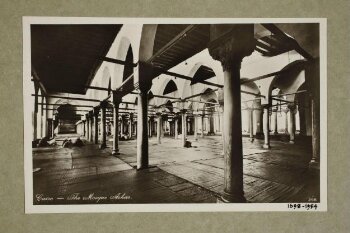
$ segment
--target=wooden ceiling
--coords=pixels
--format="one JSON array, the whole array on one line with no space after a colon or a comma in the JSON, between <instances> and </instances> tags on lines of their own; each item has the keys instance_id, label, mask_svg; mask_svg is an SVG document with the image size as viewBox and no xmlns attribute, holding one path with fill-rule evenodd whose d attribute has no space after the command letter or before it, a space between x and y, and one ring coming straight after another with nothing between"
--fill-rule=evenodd
<instances>
[{"instance_id":1,"label":"wooden ceiling","mask_svg":"<svg viewBox=\"0 0 350 233\"><path fill-rule=\"evenodd\" d=\"M162 24L158 26L156 35L155 39L153 52L154 56L151 58L151 62L156 68L160 68L166 70L170 69L183 61L191 57L206 48L209 41L209 25L192 25L170 24Z\"/></svg>"},{"instance_id":2,"label":"wooden ceiling","mask_svg":"<svg viewBox=\"0 0 350 233\"><path fill-rule=\"evenodd\" d=\"M186 60L197 53L207 48L210 38L210 25L169 24L160 24L158 26L154 44L153 54L154 54L150 60L154 67L159 68L163 70L167 70ZM289 37L282 33L271 30L270 25L254 24L256 45L255 50L259 52L262 56L270 57L278 55L295 49L297 42L295 38ZM203 73L202 78L206 79L212 77L212 72L207 72L204 70L199 70ZM162 72L155 72L155 76L159 75Z\"/></svg>"},{"instance_id":3,"label":"wooden ceiling","mask_svg":"<svg viewBox=\"0 0 350 233\"><path fill-rule=\"evenodd\" d=\"M87 90L85 86L89 85L95 73L102 62L101 57L105 57L110 47L122 25L31 25L31 53L33 73L35 73L42 83L48 93L59 92L81 94L85 94Z\"/></svg>"},{"instance_id":4,"label":"wooden ceiling","mask_svg":"<svg viewBox=\"0 0 350 233\"><path fill-rule=\"evenodd\" d=\"M255 50L262 54L264 56L270 57L279 55L280 54L293 50L293 44L285 40L281 36L273 34L270 34L272 35L262 37L256 40L256 46Z\"/></svg>"},{"instance_id":5,"label":"wooden ceiling","mask_svg":"<svg viewBox=\"0 0 350 233\"><path fill-rule=\"evenodd\" d=\"M87 90L85 86L90 84L93 77L98 68L101 64L101 57L105 57L111 45L119 31L122 25L33 25L31 29L32 61L33 69L48 92L61 92L81 94L85 94ZM158 24L154 43L153 54L149 61L156 69L154 77L158 76L162 70L168 70L203 50L206 49L210 39L210 25L204 24L195 25L187 24ZM296 39L288 38L274 25L265 25L255 24L256 51L260 52L264 56L275 56L288 51L295 49L298 33ZM213 72L207 68L201 67L198 74L199 80L204 80L214 76ZM132 79L130 79L130 85L126 85L121 91L124 95L130 92L134 88ZM293 24L287 28L293 32Z\"/></svg>"}]
</instances>

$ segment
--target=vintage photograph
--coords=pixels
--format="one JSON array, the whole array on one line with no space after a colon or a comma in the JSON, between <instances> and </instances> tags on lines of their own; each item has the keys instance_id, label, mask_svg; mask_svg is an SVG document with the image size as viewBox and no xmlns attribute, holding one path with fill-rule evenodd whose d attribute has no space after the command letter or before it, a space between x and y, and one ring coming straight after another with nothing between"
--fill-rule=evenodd
<instances>
[{"instance_id":1,"label":"vintage photograph","mask_svg":"<svg viewBox=\"0 0 350 233\"><path fill-rule=\"evenodd\" d=\"M69 18L25 17L23 21L23 64L25 147L26 212L33 213L37 212L170 211L221 211L261 211L276 210L325 211L327 206L326 101L326 21L321 19L163 19Z\"/></svg>"}]
</instances>

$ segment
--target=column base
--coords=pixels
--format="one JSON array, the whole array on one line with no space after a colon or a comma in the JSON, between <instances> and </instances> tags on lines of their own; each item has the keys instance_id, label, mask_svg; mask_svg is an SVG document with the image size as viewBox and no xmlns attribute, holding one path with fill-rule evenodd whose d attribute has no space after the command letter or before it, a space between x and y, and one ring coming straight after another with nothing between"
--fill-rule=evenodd
<instances>
[{"instance_id":1,"label":"column base","mask_svg":"<svg viewBox=\"0 0 350 233\"><path fill-rule=\"evenodd\" d=\"M275 132L272 134L277 135L278 135L278 132Z\"/></svg>"},{"instance_id":2,"label":"column base","mask_svg":"<svg viewBox=\"0 0 350 233\"><path fill-rule=\"evenodd\" d=\"M113 150L112 153L113 156L120 155L120 154L119 150Z\"/></svg>"},{"instance_id":3,"label":"column base","mask_svg":"<svg viewBox=\"0 0 350 233\"><path fill-rule=\"evenodd\" d=\"M250 142L253 142L254 140L253 136L252 138L251 136L249 139Z\"/></svg>"},{"instance_id":4,"label":"column base","mask_svg":"<svg viewBox=\"0 0 350 233\"><path fill-rule=\"evenodd\" d=\"M295 144L295 142L293 141L289 141L289 144Z\"/></svg>"},{"instance_id":5,"label":"column base","mask_svg":"<svg viewBox=\"0 0 350 233\"><path fill-rule=\"evenodd\" d=\"M270 145L264 144L262 147L265 149L270 149L271 148Z\"/></svg>"},{"instance_id":6,"label":"column base","mask_svg":"<svg viewBox=\"0 0 350 233\"><path fill-rule=\"evenodd\" d=\"M142 170L150 168L149 167L149 165L142 165L144 166L136 167L137 172L138 171L141 171Z\"/></svg>"},{"instance_id":7,"label":"column base","mask_svg":"<svg viewBox=\"0 0 350 233\"><path fill-rule=\"evenodd\" d=\"M319 162L315 160L311 160L309 163L309 167L310 169L314 169L319 170L320 168L320 163Z\"/></svg>"},{"instance_id":8,"label":"column base","mask_svg":"<svg viewBox=\"0 0 350 233\"><path fill-rule=\"evenodd\" d=\"M102 144L98 147L101 149L103 149L107 148L107 145L106 144Z\"/></svg>"},{"instance_id":9,"label":"column base","mask_svg":"<svg viewBox=\"0 0 350 233\"><path fill-rule=\"evenodd\" d=\"M217 199L217 203L245 203L247 202L246 198L245 198L243 193L241 194L230 194L225 192L218 198Z\"/></svg>"}]
</instances>

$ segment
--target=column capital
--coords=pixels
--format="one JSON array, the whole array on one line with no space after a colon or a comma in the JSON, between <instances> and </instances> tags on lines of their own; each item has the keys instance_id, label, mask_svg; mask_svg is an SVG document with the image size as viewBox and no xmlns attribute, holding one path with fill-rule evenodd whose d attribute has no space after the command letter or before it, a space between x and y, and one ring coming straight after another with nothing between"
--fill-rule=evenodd
<instances>
[{"instance_id":1,"label":"column capital","mask_svg":"<svg viewBox=\"0 0 350 233\"><path fill-rule=\"evenodd\" d=\"M121 101L121 96L120 98L116 92L112 92L112 102L114 106L118 105L118 107Z\"/></svg>"},{"instance_id":2,"label":"column capital","mask_svg":"<svg viewBox=\"0 0 350 233\"><path fill-rule=\"evenodd\" d=\"M154 75L153 66L150 64L145 62L139 61L138 67L139 73L139 77L138 84L140 92L139 94L143 94L148 93L148 92L151 88L152 84L153 73Z\"/></svg>"},{"instance_id":3,"label":"column capital","mask_svg":"<svg viewBox=\"0 0 350 233\"><path fill-rule=\"evenodd\" d=\"M95 107L94 107L92 112L94 116L98 116L100 108L99 106Z\"/></svg>"},{"instance_id":4,"label":"column capital","mask_svg":"<svg viewBox=\"0 0 350 233\"><path fill-rule=\"evenodd\" d=\"M88 119L89 118L92 118L93 116L93 110L90 110L87 114Z\"/></svg>"},{"instance_id":5,"label":"column capital","mask_svg":"<svg viewBox=\"0 0 350 233\"><path fill-rule=\"evenodd\" d=\"M287 105L288 109L291 111L295 111L296 107L297 106L293 103L291 103Z\"/></svg>"},{"instance_id":6,"label":"column capital","mask_svg":"<svg viewBox=\"0 0 350 233\"><path fill-rule=\"evenodd\" d=\"M289 112L289 108L285 107L283 109L282 107L282 111L285 113L288 113Z\"/></svg>"},{"instance_id":7,"label":"column capital","mask_svg":"<svg viewBox=\"0 0 350 233\"><path fill-rule=\"evenodd\" d=\"M103 108L107 108L108 106L108 101L104 100L100 102L100 107Z\"/></svg>"},{"instance_id":8,"label":"column capital","mask_svg":"<svg viewBox=\"0 0 350 233\"><path fill-rule=\"evenodd\" d=\"M224 25L210 25L210 42L208 47L209 53L212 57L212 58L221 62L223 67L224 71L229 71L235 68L240 68L241 62L244 57L250 55L254 51L256 43L254 36L254 24L248 24L234 25L226 24Z\"/></svg>"},{"instance_id":9,"label":"column capital","mask_svg":"<svg viewBox=\"0 0 350 233\"><path fill-rule=\"evenodd\" d=\"M263 104L261 105L262 109L268 109L272 106L269 104Z\"/></svg>"}]
</instances>

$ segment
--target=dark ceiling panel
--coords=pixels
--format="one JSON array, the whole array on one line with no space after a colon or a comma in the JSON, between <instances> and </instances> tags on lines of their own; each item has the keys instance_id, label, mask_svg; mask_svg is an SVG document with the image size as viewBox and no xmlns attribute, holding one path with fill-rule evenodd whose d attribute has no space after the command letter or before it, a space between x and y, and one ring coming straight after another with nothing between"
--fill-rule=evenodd
<instances>
[{"instance_id":1,"label":"dark ceiling panel","mask_svg":"<svg viewBox=\"0 0 350 233\"><path fill-rule=\"evenodd\" d=\"M105 57L110 47L122 25L31 25L31 44L32 66L38 77L46 89L48 93L57 92L62 92L80 94L85 94L87 89L83 86L89 85L95 73L102 62L99 58Z\"/></svg>"}]
</instances>

